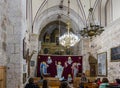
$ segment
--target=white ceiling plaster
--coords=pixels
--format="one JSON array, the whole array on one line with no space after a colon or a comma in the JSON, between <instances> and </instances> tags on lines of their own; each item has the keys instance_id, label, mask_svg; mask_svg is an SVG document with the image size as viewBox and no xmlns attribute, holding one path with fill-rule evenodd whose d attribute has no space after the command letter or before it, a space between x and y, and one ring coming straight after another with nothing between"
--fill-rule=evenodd
<instances>
[{"instance_id":1,"label":"white ceiling plaster","mask_svg":"<svg viewBox=\"0 0 120 88\"><path fill-rule=\"evenodd\" d=\"M62 11L60 10L58 5L59 5L61 0L42 0L42 1L46 1L47 2L43 8L42 10L38 11L37 10L39 9L37 4L34 3L37 1L37 3L38 3L42 2L39 0L33 0L32 3L33 1L32 6L33 4L32 8L33 7L32 11L33 9L33 17L35 17L34 19L33 26L33 32L37 34L39 34L42 28L46 26L44 25L46 25L52 21L55 21L57 19L57 15L59 14L63 14L62 17L61 21L62 20L65 24L67 20L68 19L67 14L67 10L66 6L68 6L67 0L64 0L63 5L64 6ZM71 10L70 8L70 16L72 28L75 29L72 31L77 31L82 29L85 25L85 21L81 14L79 9L77 5L78 5L77 1L81 1L83 8L85 12L86 18L88 14L88 10L90 7L90 0L69 0L71 1L70 6ZM91 7L93 7L94 3L98 0L91 0ZM107 0L101 0L105 2L102 2L102 4L103 8ZM36 17L35 15L36 11L37 12ZM41 5L40 3L39 5ZM81 17L83 18L80 18Z\"/></svg>"}]
</instances>

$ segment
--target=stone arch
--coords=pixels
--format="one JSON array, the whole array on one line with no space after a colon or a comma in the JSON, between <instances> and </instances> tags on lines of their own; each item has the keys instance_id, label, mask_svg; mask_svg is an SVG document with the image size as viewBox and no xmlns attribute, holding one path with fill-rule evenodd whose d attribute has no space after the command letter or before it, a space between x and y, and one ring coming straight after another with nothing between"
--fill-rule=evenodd
<instances>
[{"instance_id":1,"label":"stone arch","mask_svg":"<svg viewBox=\"0 0 120 88\"><path fill-rule=\"evenodd\" d=\"M62 21L66 23L67 19L68 21L67 11L67 7L66 6L62 7L65 9L61 10L60 10L58 5L56 6L54 6L48 9L43 12L41 13L43 14L40 14L36 15L35 20L34 18L33 29L33 33L37 34L40 33L40 32L44 26L52 21L55 21L57 17L58 14L62 14L62 19L63 17ZM83 20L82 22L82 18L79 17L81 16L77 15L79 14L74 11L75 10L70 9L70 16L69 16L71 21L72 27L72 28L76 29L73 31L78 31L80 27L81 29L84 25ZM82 25L79 25L80 24Z\"/></svg>"},{"instance_id":2,"label":"stone arch","mask_svg":"<svg viewBox=\"0 0 120 88\"><path fill-rule=\"evenodd\" d=\"M83 28L84 26L84 22L86 21L82 21L82 19L77 12L76 12L72 9L70 9L70 11L69 18L67 14L68 8L65 6L63 6L63 10L60 10L59 6L58 5L54 6L45 10L41 13L38 11L38 13L35 18L33 24L32 28L33 26L33 34L39 35L38 36L38 40L34 42L38 43L38 46L35 47L38 47L38 51L41 50L41 41L39 41L39 36L43 28L49 23L53 21L56 21L58 15L61 14L62 16L61 22L62 21L64 23L65 23L69 20L67 19L70 19L72 27L73 30L74 28L73 32L76 33L81 29L79 28Z\"/></svg>"},{"instance_id":3,"label":"stone arch","mask_svg":"<svg viewBox=\"0 0 120 88\"><path fill-rule=\"evenodd\" d=\"M50 36L54 30L57 29L59 32L58 36L64 34L66 31L67 33L66 25L67 27L67 24L60 21L60 23L57 19L56 21L53 21L47 24L42 30L39 36L39 41L43 41L43 36L44 38L45 33L48 33ZM60 26L60 31L59 29ZM72 29L71 30L73 33Z\"/></svg>"}]
</instances>

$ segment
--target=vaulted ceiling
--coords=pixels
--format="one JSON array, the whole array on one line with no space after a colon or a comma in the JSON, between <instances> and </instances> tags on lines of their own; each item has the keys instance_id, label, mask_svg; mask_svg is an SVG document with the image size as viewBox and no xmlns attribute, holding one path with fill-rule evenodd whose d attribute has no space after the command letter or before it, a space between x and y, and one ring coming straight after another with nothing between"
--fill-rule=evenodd
<instances>
[{"instance_id":1,"label":"vaulted ceiling","mask_svg":"<svg viewBox=\"0 0 120 88\"><path fill-rule=\"evenodd\" d=\"M40 33L43 28L45 28L46 25L52 22L57 21L58 21L58 15L61 15L61 19L60 20L64 23L66 23L70 17L71 25L72 29L75 29L72 31L76 32L80 30L84 27L86 26L86 22L89 14L89 9L90 7L94 8L95 20L97 24L97 21L102 20L101 18L104 14L104 12L105 6L108 0L70 0L70 13L69 18L67 13L68 11L68 0L32 0L32 11L33 17L32 15L33 19L33 32L36 33ZM51 28L55 26L56 26L56 24L52 24Z\"/></svg>"}]
</instances>

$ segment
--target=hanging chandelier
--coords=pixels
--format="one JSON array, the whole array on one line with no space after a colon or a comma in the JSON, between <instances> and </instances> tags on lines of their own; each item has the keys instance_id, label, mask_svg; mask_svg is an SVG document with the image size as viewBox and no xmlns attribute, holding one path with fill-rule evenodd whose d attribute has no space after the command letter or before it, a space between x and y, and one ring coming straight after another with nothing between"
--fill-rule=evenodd
<instances>
[{"instance_id":1,"label":"hanging chandelier","mask_svg":"<svg viewBox=\"0 0 120 88\"><path fill-rule=\"evenodd\" d=\"M73 46L77 43L78 43L80 39L79 38L79 37L71 32L70 31L70 23L68 21L67 26L68 24L67 28L69 30L61 36L59 38L59 43L63 46L68 48Z\"/></svg>"},{"instance_id":2,"label":"hanging chandelier","mask_svg":"<svg viewBox=\"0 0 120 88\"><path fill-rule=\"evenodd\" d=\"M71 32L70 31L70 18L67 23L67 32L63 34L63 35L59 37L59 43L63 46L69 48L73 46L80 41L79 37ZM69 10L70 0L68 0L68 18L69 16L70 11Z\"/></svg>"},{"instance_id":3,"label":"hanging chandelier","mask_svg":"<svg viewBox=\"0 0 120 88\"><path fill-rule=\"evenodd\" d=\"M104 30L102 26L100 25L95 24L93 13L93 8L90 8L89 11L89 15L90 13L88 20L88 25L87 23L85 28L82 28L84 29L80 31L80 35L84 38L85 37L87 37L91 39L94 37L96 37L96 36L101 34Z\"/></svg>"}]
</instances>

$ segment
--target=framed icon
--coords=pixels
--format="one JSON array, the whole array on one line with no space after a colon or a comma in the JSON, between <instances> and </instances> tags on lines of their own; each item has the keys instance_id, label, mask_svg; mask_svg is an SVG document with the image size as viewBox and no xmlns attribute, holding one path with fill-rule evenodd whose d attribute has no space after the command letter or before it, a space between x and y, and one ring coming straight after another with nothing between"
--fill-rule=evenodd
<instances>
[{"instance_id":1,"label":"framed icon","mask_svg":"<svg viewBox=\"0 0 120 88\"><path fill-rule=\"evenodd\" d=\"M27 50L25 38L23 40L23 58L26 59L27 57Z\"/></svg>"},{"instance_id":2,"label":"framed icon","mask_svg":"<svg viewBox=\"0 0 120 88\"><path fill-rule=\"evenodd\" d=\"M116 46L118 47L111 48L111 61L120 61L120 46Z\"/></svg>"},{"instance_id":3,"label":"framed icon","mask_svg":"<svg viewBox=\"0 0 120 88\"><path fill-rule=\"evenodd\" d=\"M97 66L98 64L98 76L107 76L107 52L102 52L104 53L99 53L97 56L98 62Z\"/></svg>"}]
</instances>

